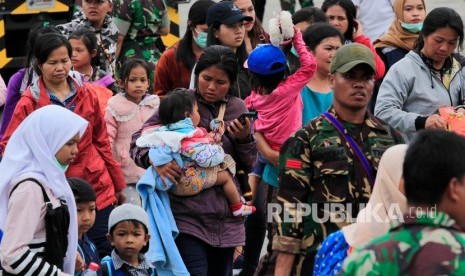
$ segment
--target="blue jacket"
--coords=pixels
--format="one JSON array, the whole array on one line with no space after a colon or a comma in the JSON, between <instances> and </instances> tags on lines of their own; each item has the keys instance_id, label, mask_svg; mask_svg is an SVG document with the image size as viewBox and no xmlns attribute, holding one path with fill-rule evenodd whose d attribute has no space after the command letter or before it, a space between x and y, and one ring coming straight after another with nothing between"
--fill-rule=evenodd
<instances>
[{"instance_id":1,"label":"blue jacket","mask_svg":"<svg viewBox=\"0 0 465 276\"><path fill-rule=\"evenodd\" d=\"M84 234L82 238L82 240L78 241L78 251L81 256L85 262L85 267L87 268L91 262L93 262L97 264L100 264L100 259L98 251L95 245L90 241L88 237ZM100 270L96 272L98 276L102 275ZM82 274L80 273L75 273L75 276L80 275Z\"/></svg>"},{"instance_id":2,"label":"blue jacket","mask_svg":"<svg viewBox=\"0 0 465 276\"><path fill-rule=\"evenodd\" d=\"M145 255L150 262L153 263L159 276L178 275L182 276L189 274L174 241L179 232L172 213L170 207L169 199L167 191L172 185L168 180L167 187L162 183L161 179L154 169L150 166L137 184L136 188L141 196L142 202L142 206L148 214L150 224L149 227L149 233L151 236L149 243L149 250ZM159 147L150 150L149 155L154 165L161 164L165 164L174 158L180 167L182 167L182 162L179 154L172 154L170 147Z\"/></svg>"}]
</instances>

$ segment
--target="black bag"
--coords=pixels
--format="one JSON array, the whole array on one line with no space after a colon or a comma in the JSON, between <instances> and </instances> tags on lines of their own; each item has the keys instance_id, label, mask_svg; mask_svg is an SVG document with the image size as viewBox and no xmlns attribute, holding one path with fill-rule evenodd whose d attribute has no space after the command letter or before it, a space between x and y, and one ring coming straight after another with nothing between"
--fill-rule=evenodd
<instances>
[{"instance_id":1,"label":"black bag","mask_svg":"<svg viewBox=\"0 0 465 276\"><path fill-rule=\"evenodd\" d=\"M46 236L44 260L50 264L56 266L61 270L63 270L64 262L64 258L66 254L68 243L68 230L70 219L68 208L65 200L60 200L62 205L54 209L51 202L42 185L34 178L27 178L16 184L16 186L11 190L10 196L21 183L27 181L32 181L39 185L41 188L45 203L47 207L45 218ZM13 274L3 271L3 275L13 275Z\"/></svg>"},{"instance_id":2,"label":"black bag","mask_svg":"<svg viewBox=\"0 0 465 276\"><path fill-rule=\"evenodd\" d=\"M45 218L46 228L45 260L50 263L54 264L63 271L64 259L66 255L68 243L68 229L70 221L69 211L65 200L60 200L62 205L54 209L51 203L47 201L47 210Z\"/></svg>"}]
</instances>

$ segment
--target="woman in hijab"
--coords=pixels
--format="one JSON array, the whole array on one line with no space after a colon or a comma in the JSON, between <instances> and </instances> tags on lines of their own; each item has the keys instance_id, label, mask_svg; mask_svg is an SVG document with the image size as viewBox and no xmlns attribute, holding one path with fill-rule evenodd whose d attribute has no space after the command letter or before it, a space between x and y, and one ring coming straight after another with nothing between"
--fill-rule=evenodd
<instances>
[{"instance_id":1,"label":"woman in hijab","mask_svg":"<svg viewBox=\"0 0 465 276\"><path fill-rule=\"evenodd\" d=\"M393 7L395 18L388 31L385 35L375 40L373 44L377 53L381 58L385 65L386 73L393 64L405 57L408 52L414 48L414 45L420 34L426 14L426 8L424 0L396 0ZM378 91L384 77L377 80L370 104L371 111L374 112Z\"/></svg>"},{"instance_id":2,"label":"woman in hijab","mask_svg":"<svg viewBox=\"0 0 465 276\"><path fill-rule=\"evenodd\" d=\"M407 145L402 144L393 146L386 151L381 158L372 194L365 209L362 209L357 216L356 222L350 225L344 227L340 230L328 236L323 242L315 258L314 275L339 275L345 258L353 249L362 245L374 238L384 234L389 230L390 222L392 219L401 218L403 213L407 210L407 201L401 186L402 168Z\"/></svg>"},{"instance_id":3,"label":"woman in hijab","mask_svg":"<svg viewBox=\"0 0 465 276\"><path fill-rule=\"evenodd\" d=\"M396 0L393 7L395 14L395 19L392 23L387 33L373 42L378 54L385 61L386 71L395 63L404 57L408 52L414 48L414 44L418 37L423 25L423 22L426 16L426 10L424 0Z\"/></svg>"},{"instance_id":4,"label":"woman in hijab","mask_svg":"<svg viewBox=\"0 0 465 276\"><path fill-rule=\"evenodd\" d=\"M96 90L94 86L70 75L72 52L72 47L68 39L60 34L52 33L42 34L35 42L34 55L34 67L39 77L33 79L31 84L22 95L17 104L5 133L0 143L0 155L4 150L11 136L23 120L31 113L40 107L53 104L64 107L88 121L88 130L84 133L79 142L79 153L71 164L66 172L67 177L79 177L91 183L97 195L97 208L96 221L91 229L87 233L88 237L94 242L101 256L110 255L112 250L111 244L106 237L109 215L116 205L124 203L125 197L123 190L126 186L121 168L118 163L114 160L106 127L99 103Z\"/></svg>"},{"instance_id":5,"label":"woman in hijab","mask_svg":"<svg viewBox=\"0 0 465 276\"><path fill-rule=\"evenodd\" d=\"M459 52L463 49L463 42L465 37L463 20L459 14L453 9L445 7L434 8L426 17L419 36L414 45L414 49L390 68L381 85L375 107L375 116L381 119L404 134L410 139L414 136L417 131L424 129L439 129L446 130L448 126L447 121L438 114L439 109L445 107L463 108L464 101L465 59ZM451 115L455 116L452 111Z\"/></svg>"},{"instance_id":6,"label":"woman in hijab","mask_svg":"<svg viewBox=\"0 0 465 276\"><path fill-rule=\"evenodd\" d=\"M77 146L79 140L86 130L88 122L79 116L63 107L53 105L49 105L36 110L22 122L10 139L5 151L0 167L0 228L4 234L0 248L0 259L4 272L17 275L74 275L77 247L77 213L74 197L65 176L66 167L72 162L78 151Z\"/></svg>"}]
</instances>

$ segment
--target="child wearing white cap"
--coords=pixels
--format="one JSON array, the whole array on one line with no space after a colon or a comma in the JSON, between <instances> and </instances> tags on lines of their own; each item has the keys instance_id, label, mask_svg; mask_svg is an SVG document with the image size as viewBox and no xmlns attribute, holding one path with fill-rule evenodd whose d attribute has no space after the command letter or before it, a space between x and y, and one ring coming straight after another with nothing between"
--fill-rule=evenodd
<instances>
[{"instance_id":1,"label":"child wearing white cap","mask_svg":"<svg viewBox=\"0 0 465 276\"><path fill-rule=\"evenodd\" d=\"M114 209L109 216L107 237L113 248L111 255L102 259L102 275L117 275L122 272L126 275L155 275L155 270L152 264L146 258L144 253L148 252L150 236L148 231L149 223L148 217L145 211L141 207L131 204L123 204Z\"/></svg>"}]
</instances>

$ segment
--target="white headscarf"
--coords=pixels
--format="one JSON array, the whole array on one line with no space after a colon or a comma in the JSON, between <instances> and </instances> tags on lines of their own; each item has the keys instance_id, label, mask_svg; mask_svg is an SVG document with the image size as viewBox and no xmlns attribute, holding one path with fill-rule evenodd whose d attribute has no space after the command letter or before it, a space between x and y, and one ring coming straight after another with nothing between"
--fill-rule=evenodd
<instances>
[{"instance_id":1,"label":"white headscarf","mask_svg":"<svg viewBox=\"0 0 465 276\"><path fill-rule=\"evenodd\" d=\"M393 204L397 204L402 213L406 212L407 208L407 201L405 196L400 192L399 188L402 175L402 168L407 148L406 144L391 146L383 155L380 161L373 191L366 208L361 210L357 216L356 222L341 229L348 244L353 247L358 247L378 236L385 234L389 230L390 222L389 211ZM390 215L403 215L395 213ZM381 209L376 205L382 205Z\"/></svg>"},{"instance_id":2,"label":"white headscarf","mask_svg":"<svg viewBox=\"0 0 465 276\"><path fill-rule=\"evenodd\" d=\"M9 196L8 194L12 184L16 183L25 178L30 177L37 179L43 186L49 188L55 197L66 200L69 209L70 221L68 232L68 246L64 266L64 271L69 274L74 275L74 270L77 248L78 235L77 230L77 214L74 196L63 171L54 161L56 153L72 138L78 133L82 136L87 128L88 122L79 116L63 107L52 105L48 105L33 112L21 123L10 138L5 150L0 166L0 229L4 229L4 225L6 220Z\"/></svg>"}]
</instances>

